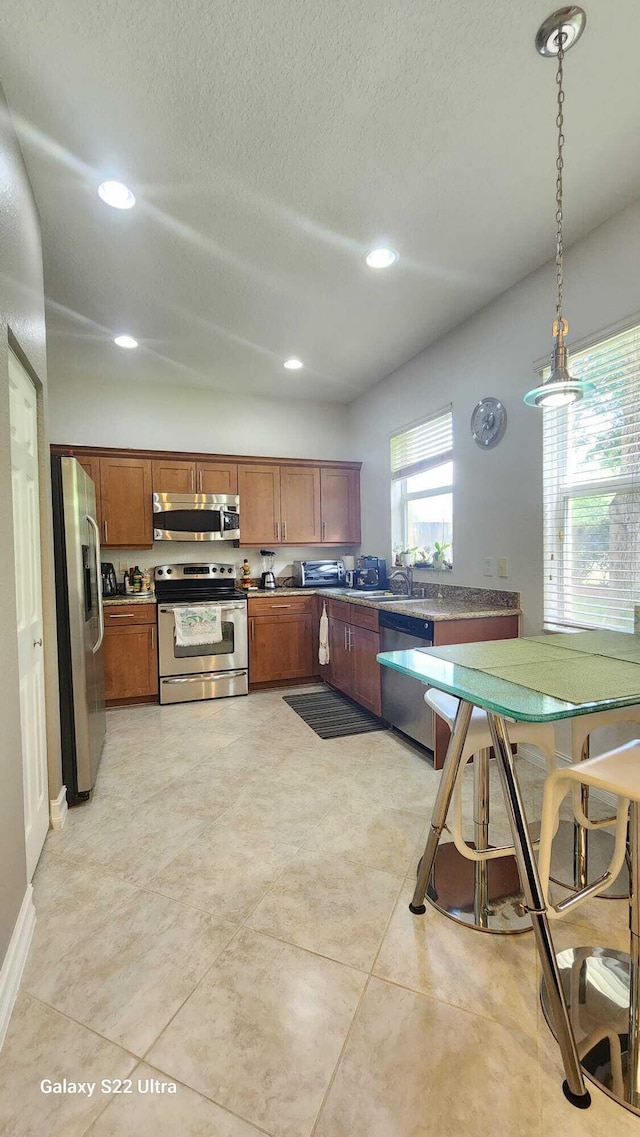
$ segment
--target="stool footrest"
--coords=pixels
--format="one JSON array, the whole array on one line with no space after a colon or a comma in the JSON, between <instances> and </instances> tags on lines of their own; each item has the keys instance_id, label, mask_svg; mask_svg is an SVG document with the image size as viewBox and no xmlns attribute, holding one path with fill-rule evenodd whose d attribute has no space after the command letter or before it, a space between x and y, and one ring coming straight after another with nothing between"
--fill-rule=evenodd
<instances>
[{"instance_id":1,"label":"stool footrest","mask_svg":"<svg viewBox=\"0 0 640 1137\"><path fill-rule=\"evenodd\" d=\"M591 884L582 889L561 901L557 904L551 906L552 911L560 916L575 907L581 904L591 896L597 894L603 890L603 886L613 883L612 873L608 870Z\"/></svg>"}]
</instances>

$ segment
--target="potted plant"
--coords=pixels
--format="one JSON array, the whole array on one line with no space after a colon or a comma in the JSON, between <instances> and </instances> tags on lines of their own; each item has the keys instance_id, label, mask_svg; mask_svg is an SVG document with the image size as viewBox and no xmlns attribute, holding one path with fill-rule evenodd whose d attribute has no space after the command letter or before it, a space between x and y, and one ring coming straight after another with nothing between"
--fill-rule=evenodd
<instances>
[{"instance_id":1,"label":"potted plant","mask_svg":"<svg viewBox=\"0 0 640 1137\"><path fill-rule=\"evenodd\" d=\"M447 563L445 555L446 550L451 546L447 543L441 543L435 540L434 544L433 563L433 567L437 569L443 569Z\"/></svg>"},{"instance_id":2,"label":"potted plant","mask_svg":"<svg viewBox=\"0 0 640 1137\"><path fill-rule=\"evenodd\" d=\"M415 563L418 547L415 546L400 552L400 561L402 566L407 567L412 567Z\"/></svg>"}]
</instances>

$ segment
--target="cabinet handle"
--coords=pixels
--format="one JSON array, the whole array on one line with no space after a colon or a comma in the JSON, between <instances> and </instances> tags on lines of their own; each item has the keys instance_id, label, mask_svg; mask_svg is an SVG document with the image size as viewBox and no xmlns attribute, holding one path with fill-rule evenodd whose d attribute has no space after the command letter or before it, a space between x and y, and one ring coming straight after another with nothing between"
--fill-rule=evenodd
<instances>
[{"instance_id":1,"label":"cabinet handle","mask_svg":"<svg viewBox=\"0 0 640 1137\"><path fill-rule=\"evenodd\" d=\"M108 524L106 519L105 518L103 522L104 532L104 538L105 544L108 543Z\"/></svg>"},{"instance_id":2,"label":"cabinet handle","mask_svg":"<svg viewBox=\"0 0 640 1137\"><path fill-rule=\"evenodd\" d=\"M196 491L195 490L195 469L192 467L190 471L190 487L192 492Z\"/></svg>"},{"instance_id":3,"label":"cabinet handle","mask_svg":"<svg viewBox=\"0 0 640 1137\"><path fill-rule=\"evenodd\" d=\"M122 618L134 618L135 614L131 613L109 613L108 618L109 620L113 619Z\"/></svg>"},{"instance_id":4,"label":"cabinet handle","mask_svg":"<svg viewBox=\"0 0 640 1137\"><path fill-rule=\"evenodd\" d=\"M285 541L286 539L286 523L284 520L282 523L282 540Z\"/></svg>"},{"instance_id":5,"label":"cabinet handle","mask_svg":"<svg viewBox=\"0 0 640 1137\"><path fill-rule=\"evenodd\" d=\"M202 494L203 490L203 472L201 469L199 472L199 490Z\"/></svg>"},{"instance_id":6,"label":"cabinet handle","mask_svg":"<svg viewBox=\"0 0 640 1137\"><path fill-rule=\"evenodd\" d=\"M348 627L349 626L345 625L344 632L344 647L345 651L349 651L348 644L348 639L347 635L348 631Z\"/></svg>"},{"instance_id":7,"label":"cabinet handle","mask_svg":"<svg viewBox=\"0 0 640 1137\"><path fill-rule=\"evenodd\" d=\"M252 641L255 639L255 620L252 618L250 621L250 637Z\"/></svg>"},{"instance_id":8,"label":"cabinet handle","mask_svg":"<svg viewBox=\"0 0 640 1137\"><path fill-rule=\"evenodd\" d=\"M350 625L347 625L348 641L348 649L350 653L352 649L352 630Z\"/></svg>"},{"instance_id":9,"label":"cabinet handle","mask_svg":"<svg viewBox=\"0 0 640 1137\"><path fill-rule=\"evenodd\" d=\"M324 520L322 523L322 542L326 541L326 523Z\"/></svg>"},{"instance_id":10,"label":"cabinet handle","mask_svg":"<svg viewBox=\"0 0 640 1137\"><path fill-rule=\"evenodd\" d=\"M269 606L273 609L276 609L291 608L293 604L287 603L289 604L272 604Z\"/></svg>"}]
</instances>

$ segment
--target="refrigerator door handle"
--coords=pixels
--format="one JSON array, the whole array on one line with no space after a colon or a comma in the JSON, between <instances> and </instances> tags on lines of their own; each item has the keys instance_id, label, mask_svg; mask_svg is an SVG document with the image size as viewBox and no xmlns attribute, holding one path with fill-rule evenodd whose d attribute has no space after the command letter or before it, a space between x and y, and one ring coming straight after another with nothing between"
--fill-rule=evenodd
<instances>
[{"instance_id":1,"label":"refrigerator door handle","mask_svg":"<svg viewBox=\"0 0 640 1137\"><path fill-rule=\"evenodd\" d=\"M100 535L98 526L96 521L91 515L87 514L86 518L94 532L95 538L96 582L96 588L98 605L99 623L99 634L96 643L92 649L93 654L97 653L103 641L104 635L104 624L103 605L101 583L101 570L100 563L101 559L100 546Z\"/></svg>"}]
</instances>

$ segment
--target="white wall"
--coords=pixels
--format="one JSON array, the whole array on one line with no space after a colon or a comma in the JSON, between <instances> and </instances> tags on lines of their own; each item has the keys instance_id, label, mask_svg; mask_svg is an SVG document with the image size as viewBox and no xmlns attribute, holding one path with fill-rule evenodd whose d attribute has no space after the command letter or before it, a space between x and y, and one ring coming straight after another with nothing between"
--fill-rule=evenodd
<instances>
[{"instance_id":1,"label":"white wall","mask_svg":"<svg viewBox=\"0 0 640 1137\"><path fill-rule=\"evenodd\" d=\"M551 263L530 276L437 343L427 349L355 401L350 408L351 450L364 461L362 473L363 548L370 552L389 556L391 547L389 472L389 437L404 426L452 402L454 419L455 483L454 508L454 571L443 578L447 583L481 587L500 587L521 592L525 634L534 634L541 630L543 617L542 542L542 413L524 406L522 396L534 383L532 363L551 349L551 322L554 312L554 269ZM565 274L565 306L570 325L569 342L586 337L640 310L640 202L622 211L567 252ZM497 396L507 407L509 427L501 443L492 451L482 452L471 439L469 423L473 407L482 396ZM483 575L484 556L509 558L509 579L488 578Z\"/></svg>"},{"instance_id":2,"label":"white wall","mask_svg":"<svg viewBox=\"0 0 640 1137\"><path fill-rule=\"evenodd\" d=\"M245 396L241 388L236 395L196 388L146 384L106 385L93 376L82 380L50 374L51 423L50 428L52 442L141 449L154 449L340 460L357 459L350 449L346 408L342 405L288 400L258 399Z\"/></svg>"}]
</instances>

